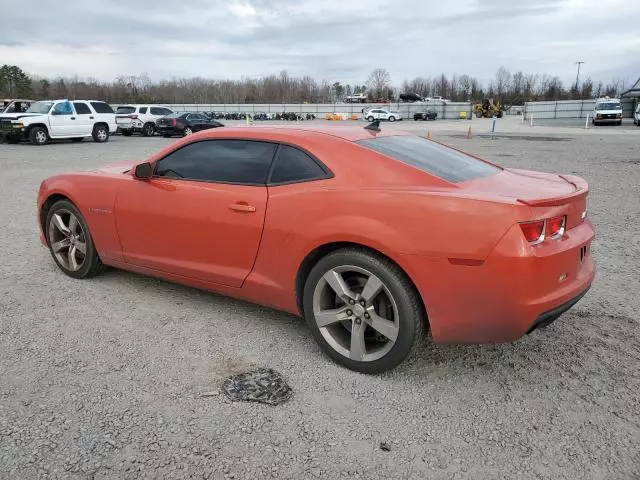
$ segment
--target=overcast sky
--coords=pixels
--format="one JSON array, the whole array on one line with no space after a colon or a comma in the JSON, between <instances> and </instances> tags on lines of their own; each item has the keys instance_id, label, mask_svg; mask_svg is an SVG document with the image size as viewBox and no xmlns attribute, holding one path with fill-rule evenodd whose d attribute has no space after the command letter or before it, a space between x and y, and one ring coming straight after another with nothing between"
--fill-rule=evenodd
<instances>
[{"instance_id":1,"label":"overcast sky","mask_svg":"<svg viewBox=\"0 0 640 480\"><path fill-rule=\"evenodd\" d=\"M310 75L315 78L363 84L372 68L385 67L390 71L394 85L417 76L432 76L442 73L469 73L483 80L490 79L501 64L509 70L556 74L566 82L575 81L576 61L583 60L582 74L606 81L617 75L633 83L640 74L640 0L451 0L439 2L423 0L155 0L30 0L14 1L2 0L0 35L0 63L17 64L31 74L94 77L108 81L119 75L147 73L153 79L180 77L234 78L259 76L287 69L291 75Z\"/></svg>"}]
</instances>

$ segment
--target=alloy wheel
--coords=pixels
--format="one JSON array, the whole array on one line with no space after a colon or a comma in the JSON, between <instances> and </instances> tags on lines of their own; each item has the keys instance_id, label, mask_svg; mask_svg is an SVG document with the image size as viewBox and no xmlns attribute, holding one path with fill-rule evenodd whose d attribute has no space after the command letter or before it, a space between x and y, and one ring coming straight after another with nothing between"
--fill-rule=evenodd
<instances>
[{"instance_id":1,"label":"alloy wheel","mask_svg":"<svg viewBox=\"0 0 640 480\"><path fill-rule=\"evenodd\" d=\"M107 131L103 128L101 128L97 130L96 134L97 138L101 141L105 141L106 140L108 135Z\"/></svg>"},{"instance_id":2,"label":"alloy wheel","mask_svg":"<svg viewBox=\"0 0 640 480\"><path fill-rule=\"evenodd\" d=\"M84 264L87 256L87 249L86 236L83 228L75 214L68 210L60 209L55 212L51 217L48 229L48 238L54 255L58 262L66 269L74 272L80 270Z\"/></svg>"},{"instance_id":3,"label":"alloy wheel","mask_svg":"<svg viewBox=\"0 0 640 480\"><path fill-rule=\"evenodd\" d=\"M398 337L400 321L397 304L390 291L380 278L364 268L350 265L346 265L333 268L325 273L316 286L313 295L313 313L316 324L325 341L337 352L353 361L368 362L377 360L388 354L395 344Z\"/></svg>"},{"instance_id":4,"label":"alloy wheel","mask_svg":"<svg viewBox=\"0 0 640 480\"><path fill-rule=\"evenodd\" d=\"M43 130L38 130L35 134L35 138L37 143L41 144L46 143L47 140L47 136L45 131Z\"/></svg>"}]
</instances>

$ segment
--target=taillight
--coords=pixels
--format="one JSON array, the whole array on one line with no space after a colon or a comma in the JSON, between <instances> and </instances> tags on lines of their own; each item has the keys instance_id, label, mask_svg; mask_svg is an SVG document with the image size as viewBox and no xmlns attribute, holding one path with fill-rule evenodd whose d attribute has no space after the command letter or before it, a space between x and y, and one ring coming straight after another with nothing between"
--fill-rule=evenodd
<instances>
[{"instance_id":1,"label":"taillight","mask_svg":"<svg viewBox=\"0 0 640 480\"><path fill-rule=\"evenodd\" d=\"M546 236L550 238L556 238L562 236L564 233L566 221L566 216L558 216L560 217L555 217L548 220L546 230Z\"/></svg>"},{"instance_id":2,"label":"taillight","mask_svg":"<svg viewBox=\"0 0 640 480\"><path fill-rule=\"evenodd\" d=\"M174 126L178 125L177 124L177 123L176 119L172 119L171 125Z\"/></svg>"},{"instance_id":3,"label":"taillight","mask_svg":"<svg viewBox=\"0 0 640 480\"><path fill-rule=\"evenodd\" d=\"M128 115L128 118L133 119L138 119L138 115Z\"/></svg>"},{"instance_id":4,"label":"taillight","mask_svg":"<svg viewBox=\"0 0 640 480\"><path fill-rule=\"evenodd\" d=\"M538 221L520 223L521 229L526 239L530 243L535 244L540 243L544 240L545 234L545 220L540 220Z\"/></svg>"}]
</instances>

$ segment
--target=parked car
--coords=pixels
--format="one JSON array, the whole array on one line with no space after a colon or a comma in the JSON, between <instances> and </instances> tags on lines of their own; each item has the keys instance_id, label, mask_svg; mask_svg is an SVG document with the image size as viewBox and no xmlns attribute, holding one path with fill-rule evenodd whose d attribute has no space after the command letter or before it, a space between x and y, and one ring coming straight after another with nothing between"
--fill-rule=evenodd
<instances>
[{"instance_id":1,"label":"parked car","mask_svg":"<svg viewBox=\"0 0 640 480\"><path fill-rule=\"evenodd\" d=\"M28 139L33 145L43 145L52 139L70 139L78 142L87 137L92 137L94 141L100 143L105 142L109 139L109 135L116 131L115 113L110 105L102 101L88 100L54 100L34 102L24 113L0 114L0 130L9 143L16 143L23 139Z\"/></svg>"},{"instance_id":2,"label":"parked car","mask_svg":"<svg viewBox=\"0 0 640 480\"><path fill-rule=\"evenodd\" d=\"M24 99L4 99L0 104L0 114L9 113L24 113L31 105L35 101Z\"/></svg>"},{"instance_id":3,"label":"parked car","mask_svg":"<svg viewBox=\"0 0 640 480\"><path fill-rule=\"evenodd\" d=\"M634 113L634 124L640 127L640 103L639 103L636 108L635 112Z\"/></svg>"},{"instance_id":4,"label":"parked car","mask_svg":"<svg viewBox=\"0 0 640 480\"><path fill-rule=\"evenodd\" d=\"M622 125L622 106L619 99L603 98L605 99L597 99L592 116L592 123L595 125L599 125L603 123L613 123L617 125Z\"/></svg>"},{"instance_id":5,"label":"parked car","mask_svg":"<svg viewBox=\"0 0 640 480\"><path fill-rule=\"evenodd\" d=\"M359 93L357 94L349 95L345 97L344 101L346 102L344 103L366 103L367 99L367 95L363 93Z\"/></svg>"},{"instance_id":6,"label":"parked car","mask_svg":"<svg viewBox=\"0 0 640 480\"><path fill-rule=\"evenodd\" d=\"M502 168L427 139L401 132L371 131L365 128L306 125L251 128L236 127L208 130L179 140L143 161L118 163L96 171L58 174L43 181L37 199L41 240L62 272L76 279L93 277L109 266L151 275L266 305L305 317L313 336L327 355L348 368L369 374L389 370L405 360L428 327L435 343L509 342L553 322L584 295L594 279L595 269L590 250L595 230L586 215L588 186L580 177ZM108 214L94 213L94 208L108 206Z\"/></svg>"},{"instance_id":7,"label":"parked car","mask_svg":"<svg viewBox=\"0 0 640 480\"><path fill-rule=\"evenodd\" d=\"M433 109L429 108L421 112L416 112L413 117L414 121L421 120L436 120L437 116L437 112Z\"/></svg>"},{"instance_id":8,"label":"parked car","mask_svg":"<svg viewBox=\"0 0 640 480\"><path fill-rule=\"evenodd\" d=\"M375 120L386 120L392 122L398 120L402 120L402 116L397 112L393 112L385 109L377 108L366 110L363 115L366 120L371 122Z\"/></svg>"},{"instance_id":9,"label":"parked car","mask_svg":"<svg viewBox=\"0 0 640 480\"><path fill-rule=\"evenodd\" d=\"M176 113L171 109L166 107L155 105L123 105L116 108L116 122L121 133L125 136L130 136L137 132L145 136L154 136L157 119Z\"/></svg>"},{"instance_id":10,"label":"parked car","mask_svg":"<svg viewBox=\"0 0 640 480\"><path fill-rule=\"evenodd\" d=\"M156 123L156 131L165 137L169 137L178 135L183 136L187 136L199 131L224 126L221 122L216 121L201 113L187 112L182 113L177 113L158 119Z\"/></svg>"}]
</instances>

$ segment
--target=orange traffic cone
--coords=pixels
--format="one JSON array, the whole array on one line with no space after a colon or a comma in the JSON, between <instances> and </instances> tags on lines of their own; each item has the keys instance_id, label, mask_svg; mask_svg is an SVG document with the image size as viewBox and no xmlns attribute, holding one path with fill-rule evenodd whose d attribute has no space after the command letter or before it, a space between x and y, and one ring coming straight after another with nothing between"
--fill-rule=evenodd
<instances>
[{"instance_id":1,"label":"orange traffic cone","mask_svg":"<svg viewBox=\"0 0 640 480\"><path fill-rule=\"evenodd\" d=\"M470 125L466 136L467 139L471 139L472 137L472 130Z\"/></svg>"},{"instance_id":2,"label":"orange traffic cone","mask_svg":"<svg viewBox=\"0 0 640 480\"><path fill-rule=\"evenodd\" d=\"M428 130L426 137L429 141L430 140L432 139L432 135L430 130Z\"/></svg>"}]
</instances>

